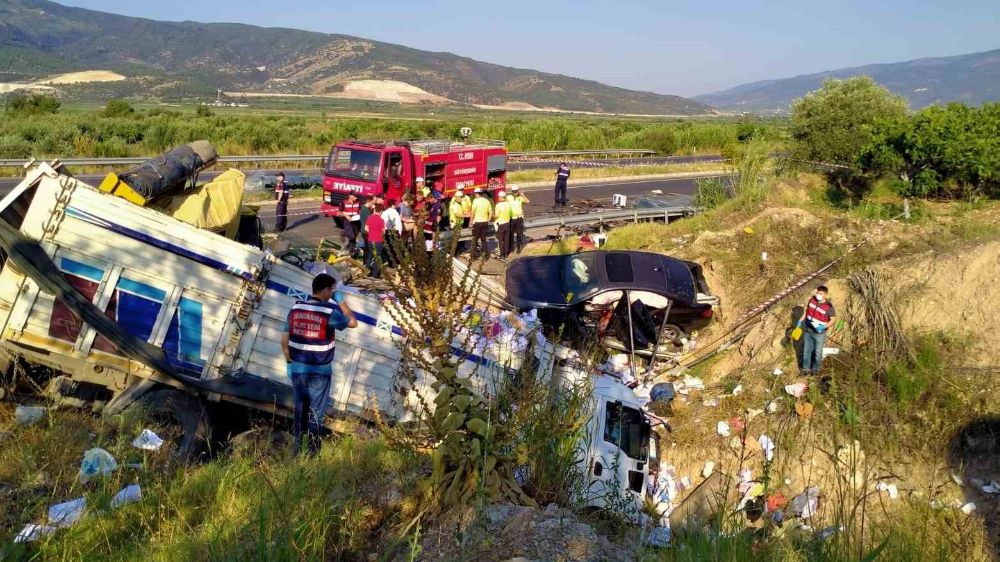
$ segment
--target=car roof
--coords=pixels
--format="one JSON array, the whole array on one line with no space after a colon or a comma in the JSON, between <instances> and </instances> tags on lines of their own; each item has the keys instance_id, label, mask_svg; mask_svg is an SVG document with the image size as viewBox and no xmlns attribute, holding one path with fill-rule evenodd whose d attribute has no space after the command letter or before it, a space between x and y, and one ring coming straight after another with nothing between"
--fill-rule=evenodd
<instances>
[{"instance_id":1,"label":"car roof","mask_svg":"<svg viewBox=\"0 0 1000 562\"><path fill-rule=\"evenodd\" d=\"M628 250L624 251L595 250L600 283L600 291L613 290L628 290L645 291L677 297L690 302L696 299L693 277L685 261L666 255L650 252Z\"/></svg>"}]
</instances>

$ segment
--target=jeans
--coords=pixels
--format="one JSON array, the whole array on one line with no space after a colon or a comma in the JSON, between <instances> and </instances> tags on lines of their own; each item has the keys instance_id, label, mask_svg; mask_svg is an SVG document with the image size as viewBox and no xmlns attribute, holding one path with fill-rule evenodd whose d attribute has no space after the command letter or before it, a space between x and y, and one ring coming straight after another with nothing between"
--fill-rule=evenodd
<instances>
[{"instance_id":1,"label":"jeans","mask_svg":"<svg viewBox=\"0 0 1000 562\"><path fill-rule=\"evenodd\" d=\"M566 206L567 200L567 184L557 182L555 186L555 196L554 198L555 206Z\"/></svg>"},{"instance_id":2,"label":"jeans","mask_svg":"<svg viewBox=\"0 0 1000 562\"><path fill-rule=\"evenodd\" d=\"M366 264L372 277L380 277L380 262L383 258L384 243L380 242L366 244L365 248L366 260Z\"/></svg>"},{"instance_id":3,"label":"jeans","mask_svg":"<svg viewBox=\"0 0 1000 562\"><path fill-rule=\"evenodd\" d=\"M321 447L320 436L329 398L332 377L330 373L302 373L291 375L294 393L294 421L293 425L294 451L296 455L300 453L304 428L307 433L307 444L310 455L316 455Z\"/></svg>"},{"instance_id":4,"label":"jeans","mask_svg":"<svg viewBox=\"0 0 1000 562\"><path fill-rule=\"evenodd\" d=\"M818 333L808 330L804 330L803 333L802 365L800 370L806 374L814 374L820 371L823 355L823 349L827 335L824 333Z\"/></svg>"},{"instance_id":5,"label":"jeans","mask_svg":"<svg viewBox=\"0 0 1000 562\"><path fill-rule=\"evenodd\" d=\"M345 221L344 224L343 236L347 241L347 250L352 254L356 250L357 244L357 236L360 231L360 221Z\"/></svg>"}]
</instances>

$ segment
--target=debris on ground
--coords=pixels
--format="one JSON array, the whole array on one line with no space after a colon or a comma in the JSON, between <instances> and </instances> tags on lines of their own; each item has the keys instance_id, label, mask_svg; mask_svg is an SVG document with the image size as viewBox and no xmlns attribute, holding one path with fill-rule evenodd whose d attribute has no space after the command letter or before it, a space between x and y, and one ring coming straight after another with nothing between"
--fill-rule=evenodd
<instances>
[{"instance_id":1,"label":"debris on ground","mask_svg":"<svg viewBox=\"0 0 1000 562\"><path fill-rule=\"evenodd\" d=\"M876 486L876 490L880 492L884 492L889 498L894 500L898 498L898 489L895 484L891 484L884 482L879 482Z\"/></svg>"},{"instance_id":2,"label":"debris on ground","mask_svg":"<svg viewBox=\"0 0 1000 562\"><path fill-rule=\"evenodd\" d=\"M715 462L711 461L706 461L702 471L702 477L707 478L714 472L715 466Z\"/></svg>"},{"instance_id":3,"label":"debris on ground","mask_svg":"<svg viewBox=\"0 0 1000 562\"><path fill-rule=\"evenodd\" d=\"M651 529L645 540L645 544L652 547L661 548L669 547L672 536L671 528L661 526Z\"/></svg>"},{"instance_id":4,"label":"debris on ground","mask_svg":"<svg viewBox=\"0 0 1000 562\"><path fill-rule=\"evenodd\" d=\"M17 425L25 427L30 426L39 421L44 417L47 411L47 408L38 406L28 406L18 405L15 410L15 420Z\"/></svg>"},{"instance_id":5,"label":"debris on ground","mask_svg":"<svg viewBox=\"0 0 1000 562\"><path fill-rule=\"evenodd\" d=\"M133 484L121 489L111 500L109 505L113 508L126 504L136 502L141 500L141 489L139 484Z\"/></svg>"},{"instance_id":6,"label":"debris on ground","mask_svg":"<svg viewBox=\"0 0 1000 562\"><path fill-rule=\"evenodd\" d=\"M15 537L13 540L14 543L23 543L38 540L50 535L55 532L58 528L44 525L28 524L27 523Z\"/></svg>"},{"instance_id":7,"label":"debris on ground","mask_svg":"<svg viewBox=\"0 0 1000 562\"><path fill-rule=\"evenodd\" d=\"M153 451L158 451L163 444L163 440L154 432L149 429L143 429L141 433L132 442L132 446L138 449Z\"/></svg>"},{"instance_id":8,"label":"debris on ground","mask_svg":"<svg viewBox=\"0 0 1000 562\"><path fill-rule=\"evenodd\" d=\"M808 383L802 382L786 385L784 388L785 392L790 395L794 397L799 398L803 396L806 392L808 388Z\"/></svg>"},{"instance_id":9,"label":"debris on ground","mask_svg":"<svg viewBox=\"0 0 1000 562\"><path fill-rule=\"evenodd\" d=\"M724 421L719 421L717 424L717 432L719 436L725 437L729 437L731 433L730 431L730 427L728 423Z\"/></svg>"},{"instance_id":10,"label":"debris on ground","mask_svg":"<svg viewBox=\"0 0 1000 562\"><path fill-rule=\"evenodd\" d=\"M797 402L795 405L795 411L798 417L803 419L807 419L811 417L814 411L814 407L811 403L807 402Z\"/></svg>"},{"instance_id":11,"label":"debris on ground","mask_svg":"<svg viewBox=\"0 0 1000 562\"><path fill-rule=\"evenodd\" d=\"M81 518L84 512L86 505L86 498L79 498L50 506L48 510L48 523L53 526L58 527L69 527Z\"/></svg>"},{"instance_id":12,"label":"debris on ground","mask_svg":"<svg viewBox=\"0 0 1000 562\"><path fill-rule=\"evenodd\" d=\"M967 515L968 515L975 511L977 507L974 502L969 502L961 506L960 510Z\"/></svg>"},{"instance_id":13,"label":"debris on ground","mask_svg":"<svg viewBox=\"0 0 1000 562\"><path fill-rule=\"evenodd\" d=\"M991 494L996 494L1000 493L1000 484L995 481L991 481L990 483L981 487L981 489L984 493Z\"/></svg>"},{"instance_id":14,"label":"debris on ground","mask_svg":"<svg viewBox=\"0 0 1000 562\"><path fill-rule=\"evenodd\" d=\"M766 435L759 435L758 441L764 453L765 461L770 463L774 457L775 443Z\"/></svg>"},{"instance_id":15,"label":"debris on ground","mask_svg":"<svg viewBox=\"0 0 1000 562\"><path fill-rule=\"evenodd\" d=\"M79 480L85 484L96 476L105 475L110 473L117 469L117 463L110 453L101 448L93 448L86 451L83 458L79 472Z\"/></svg>"},{"instance_id":16,"label":"debris on ground","mask_svg":"<svg viewBox=\"0 0 1000 562\"><path fill-rule=\"evenodd\" d=\"M811 517L817 512L820 490L818 486L810 486L801 494L793 498L790 504L790 508L793 513L800 518L807 519Z\"/></svg>"}]
</instances>

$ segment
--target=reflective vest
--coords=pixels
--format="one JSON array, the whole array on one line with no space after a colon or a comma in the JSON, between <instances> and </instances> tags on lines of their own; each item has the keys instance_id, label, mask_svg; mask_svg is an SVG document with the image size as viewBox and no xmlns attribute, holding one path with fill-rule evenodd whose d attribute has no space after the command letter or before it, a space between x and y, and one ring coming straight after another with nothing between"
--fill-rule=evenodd
<instances>
[{"instance_id":1,"label":"reflective vest","mask_svg":"<svg viewBox=\"0 0 1000 562\"><path fill-rule=\"evenodd\" d=\"M425 218L423 231L427 234L433 234L436 230L437 225L441 214L441 207L440 203L434 203L430 208Z\"/></svg>"},{"instance_id":2,"label":"reflective vest","mask_svg":"<svg viewBox=\"0 0 1000 562\"><path fill-rule=\"evenodd\" d=\"M449 222L453 229L462 225L465 214L465 196L460 199L454 197L449 204Z\"/></svg>"},{"instance_id":3,"label":"reflective vest","mask_svg":"<svg viewBox=\"0 0 1000 562\"><path fill-rule=\"evenodd\" d=\"M508 201L511 211L511 218L515 219L524 218L524 211L523 207L524 201L520 195L516 195L511 198Z\"/></svg>"},{"instance_id":4,"label":"reflective vest","mask_svg":"<svg viewBox=\"0 0 1000 562\"><path fill-rule=\"evenodd\" d=\"M500 225L509 223L512 217L511 204L506 201L498 202L495 207L495 220L496 224Z\"/></svg>"},{"instance_id":5,"label":"reflective vest","mask_svg":"<svg viewBox=\"0 0 1000 562\"><path fill-rule=\"evenodd\" d=\"M472 216L471 224L484 223L489 223L492 212L492 206L489 200L483 196L478 196L471 206Z\"/></svg>"},{"instance_id":6,"label":"reflective vest","mask_svg":"<svg viewBox=\"0 0 1000 562\"><path fill-rule=\"evenodd\" d=\"M330 316L339 309L337 305L327 302L323 302L312 298L306 301L299 300L293 306L287 317L289 333L289 350L292 360L301 363L312 365L323 365L331 363L334 357L335 343L335 330L329 328Z\"/></svg>"},{"instance_id":7,"label":"reflective vest","mask_svg":"<svg viewBox=\"0 0 1000 562\"><path fill-rule=\"evenodd\" d=\"M832 305L829 300L819 303L814 296L807 304L806 317L808 321L813 319L828 324L831 319L829 312L832 307Z\"/></svg>"},{"instance_id":8,"label":"reflective vest","mask_svg":"<svg viewBox=\"0 0 1000 562\"><path fill-rule=\"evenodd\" d=\"M275 200L279 202L287 202L289 198L290 190L289 190L285 181L278 181L275 186Z\"/></svg>"},{"instance_id":9,"label":"reflective vest","mask_svg":"<svg viewBox=\"0 0 1000 562\"><path fill-rule=\"evenodd\" d=\"M360 212L361 204L359 200L356 200L352 203L345 200L342 205L342 211L348 221L354 222L360 220Z\"/></svg>"},{"instance_id":10,"label":"reflective vest","mask_svg":"<svg viewBox=\"0 0 1000 562\"><path fill-rule=\"evenodd\" d=\"M557 171L557 184L565 184L570 176L570 172L568 168L565 169L560 167Z\"/></svg>"}]
</instances>

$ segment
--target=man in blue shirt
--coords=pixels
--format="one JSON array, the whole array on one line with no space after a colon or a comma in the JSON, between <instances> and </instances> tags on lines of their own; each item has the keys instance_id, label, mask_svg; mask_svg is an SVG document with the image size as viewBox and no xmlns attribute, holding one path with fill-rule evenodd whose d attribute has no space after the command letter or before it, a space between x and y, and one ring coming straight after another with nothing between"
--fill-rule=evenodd
<instances>
[{"instance_id":1,"label":"man in blue shirt","mask_svg":"<svg viewBox=\"0 0 1000 562\"><path fill-rule=\"evenodd\" d=\"M307 431L309 454L315 456L320 449L320 434L329 398L331 383L336 331L357 327L357 320L345 301L343 293L335 288L336 280L331 276L322 272L314 278L312 284L312 295L306 300L296 301L288 315L282 340L282 346L287 365L287 372L292 381L294 393L294 419L293 423L294 451L296 455L301 451L303 429Z\"/></svg>"}]
</instances>

